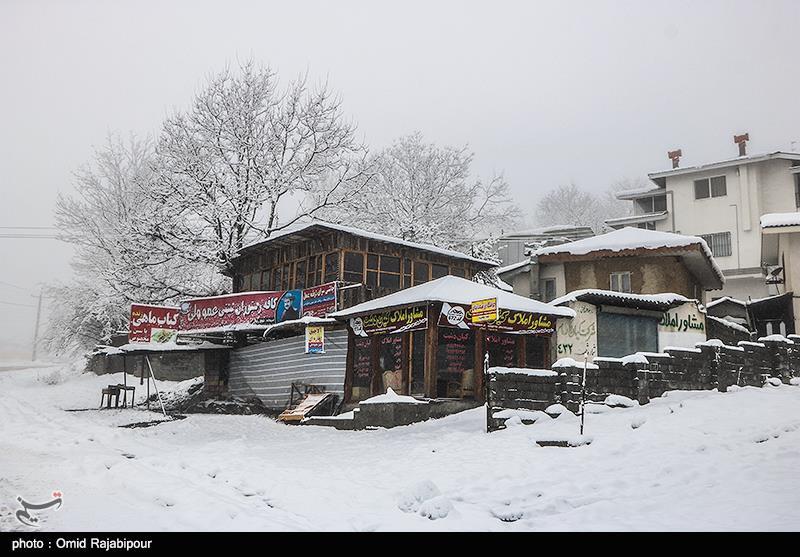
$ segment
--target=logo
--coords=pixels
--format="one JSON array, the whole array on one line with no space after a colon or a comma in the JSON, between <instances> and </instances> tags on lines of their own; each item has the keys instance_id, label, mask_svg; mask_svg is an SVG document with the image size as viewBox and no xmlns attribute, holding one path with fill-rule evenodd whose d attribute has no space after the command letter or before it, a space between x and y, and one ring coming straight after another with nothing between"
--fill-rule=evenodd
<instances>
[{"instance_id":1,"label":"logo","mask_svg":"<svg viewBox=\"0 0 800 557\"><path fill-rule=\"evenodd\" d=\"M459 306L455 306L450 309L447 313L446 318L449 324L453 325L457 325L461 324L464 320L466 313L464 309Z\"/></svg>"},{"instance_id":2,"label":"logo","mask_svg":"<svg viewBox=\"0 0 800 557\"><path fill-rule=\"evenodd\" d=\"M59 510L63 502L62 493L59 491L53 491L52 494L53 499L49 502L38 504L28 502L18 495L17 500L22 507L15 514L18 521L27 526L35 528L39 527L39 517L29 511L39 511L55 507L55 510Z\"/></svg>"},{"instance_id":3,"label":"logo","mask_svg":"<svg viewBox=\"0 0 800 557\"><path fill-rule=\"evenodd\" d=\"M362 319L359 317L350 320L350 325L354 333L358 336L366 336Z\"/></svg>"},{"instance_id":4,"label":"logo","mask_svg":"<svg viewBox=\"0 0 800 557\"><path fill-rule=\"evenodd\" d=\"M185 301L180 303L180 313L183 315L187 315L189 312L191 305L188 301Z\"/></svg>"}]
</instances>

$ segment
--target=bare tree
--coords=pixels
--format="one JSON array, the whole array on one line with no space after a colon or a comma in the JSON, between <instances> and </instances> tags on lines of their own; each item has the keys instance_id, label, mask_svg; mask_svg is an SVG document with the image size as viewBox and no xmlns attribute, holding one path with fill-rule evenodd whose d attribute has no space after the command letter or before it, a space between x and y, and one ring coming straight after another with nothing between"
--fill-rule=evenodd
<instances>
[{"instance_id":1,"label":"bare tree","mask_svg":"<svg viewBox=\"0 0 800 557\"><path fill-rule=\"evenodd\" d=\"M112 134L104 147L96 150L92 164L82 166L75 174L75 192L69 195L59 195L55 215L59 238L76 246L76 253L72 262L75 278L70 281L49 287L54 301L45 341L53 350L62 350L107 340L108 336L126 323L130 302L159 303L174 301L179 297L220 293L229 289L229 280L218 274L216 267L184 256L185 245L178 250L160 241L154 231L175 227L177 218L171 207L165 206L152 191L156 188L152 141L133 138L126 142Z\"/></svg>"},{"instance_id":2,"label":"bare tree","mask_svg":"<svg viewBox=\"0 0 800 557\"><path fill-rule=\"evenodd\" d=\"M229 68L210 78L187 112L176 112L165 122L157 150L162 200L181 216L180 226L157 231L161 241L173 245L195 245L192 254L196 259L215 263L224 269L230 267L230 260L247 239L264 238L304 217L312 216L322 209L342 203L347 197L346 192L357 191L368 179L365 147L355 139L355 126L344 120L339 99L324 84L310 89L305 78L297 79L282 91L273 70L248 61L235 74ZM290 198L305 200L300 212L290 219L278 220L279 205Z\"/></svg>"},{"instance_id":3,"label":"bare tree","mask_svg":"<svg viewBox=\"0 0 800 557\"><path fill-rule=\"evenodd\" d=\"M536 209L536 223L540 226L569 225L578 226L589 226L596 233L602 233L606 228L605 221L611 218L629 215L631 209L628 202L616 199L616 192L621 189L625 189L625 182L618 182L610 188L600 193L594 193L583 190L573 183L560 186L549 191L538 203Z\"/></svg>"},{"instance_id":4,"label":"bare tree","mask_svg":"<svg viewBox=\"0 0 800 557\"><path fill-rule=\"evenodd\" d=\"M374 177L358 196L351 196L349 202L320 212L325 218L413 241L428 243L442 247L468 249L479 233L506 226L518 218L518 211L512 202L507 184L501 175L496 175L487 181L472 177L471 170L474 155L465 148L442 147L432 143L426 143L420 133L399 138L388 148L377 154L373 159Z\"/></svg>"}]
</instances>

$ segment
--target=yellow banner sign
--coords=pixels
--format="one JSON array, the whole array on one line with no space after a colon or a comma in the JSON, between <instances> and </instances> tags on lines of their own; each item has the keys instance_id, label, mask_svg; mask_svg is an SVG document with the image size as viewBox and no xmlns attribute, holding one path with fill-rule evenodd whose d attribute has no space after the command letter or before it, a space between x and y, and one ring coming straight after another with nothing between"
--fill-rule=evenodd
<instances>
[{"instance_id":1,"label":"yellow banner sign","mask_svg":"<svg viewBox=\"0 0 800 557\"><path fill-rule=\"evenodd\" d=\"M498 315L497 298L490 298L472 302L471 309L472 323L485 323L497 321Z\"/></svg>"}]
</instances>

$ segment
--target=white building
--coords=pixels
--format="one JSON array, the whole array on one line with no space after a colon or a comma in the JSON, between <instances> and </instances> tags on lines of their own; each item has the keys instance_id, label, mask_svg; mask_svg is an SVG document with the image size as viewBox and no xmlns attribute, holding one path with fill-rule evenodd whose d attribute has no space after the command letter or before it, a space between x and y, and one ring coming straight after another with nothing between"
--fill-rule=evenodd
<instances>
[{"instance_id":1,"label":"white building","mask_svg":"<svg viewBox=\"0 0 800 557\"><path fill-rule=\"evenodd\" d=\"M706 240L726 278L724 289L708 293L711 299L725 295L744 300L772 295L779 293L765 281L765 273L770 270L762 260L760 218L763 214L794 211L800 206L800 153L778 152L757 155L746 155L713 163L652 173L648 175L653 184L649 187L620 192L617 198L632 201L635 215L606 221L613 229L627 226L699 236Z\"/></svg>"}]
</instances>

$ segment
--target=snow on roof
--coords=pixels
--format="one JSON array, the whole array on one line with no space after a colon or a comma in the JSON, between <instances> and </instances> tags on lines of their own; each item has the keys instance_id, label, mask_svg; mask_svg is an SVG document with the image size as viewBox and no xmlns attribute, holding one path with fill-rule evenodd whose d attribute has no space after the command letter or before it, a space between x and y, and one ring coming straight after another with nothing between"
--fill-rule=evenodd
<instances>
[{"instance_id":1,"label":"snow on roof","mask_svg":"<svg viewBox=\"0 0 800 557\"><path fill-rule=\"evenodd\" d=\"M760 220L761 228L783 227L792 226L800 226L800 212L788 212L786 213L772 213L761 216Z\"/></svg>"},{"instance_id":2,"label":"snow on roof","mask_svg":"<svg viewBox=\"0 0 800 557\"><path fill-rule=\"evenodd\" d=\"M555 371L547 369L519 368L514 368L498 366L488 368L488 374L516 374L539 377L550 377L557 376L560 374Z\"/></svg>"},{"instance_id":3,"label":"snow on roof","mask_svg":"<svg viewBox=\"0 0 800 557\"><path fill-rule=\"evenodd\" d=\"M742 306L746 306L747 302L740 300L727 296L722 297L707 303L705 308L710 308L722 303L727 302Z\"/></svg>"},{"instance_id":4,"label":"snow on roof","mask_svg":"<svg viewBox=\"0 0 800 557\"><path fill-rule=\"evenodd\" d=\"M534 253L537 257L560 254L577 255L586 255L594 252L609 251L618 252L628 250L652 250L664 248L683 248L698 245L701 249L719 281L724 284L724 275L714 259L710 248L702 238L671 233L630 227L625 227L608 233L564 244L537 249Z\"/></svg>"},{"instance_id":5,"label":"snow on roof","mask_svg":"<svg viewBox=\"0 0 800 557\"><path fill-rule=\"evenodd\" d=\"M644 295L597 289L579 289L553 300L550 303L554 305L559 305L570 302L579 301L586 298L606 298L610 300L628 301L628 302L649 304L661 306L674 306L689 302L695 302L697 301L675 293L665 293Z\"/></svg>"},{"instance_id":6,"label":"snow on roof","mask_svg":"<svg viewBox=\"0 0 800 557\"><path fill-rule=\"evenodd\" d=\"M507 238L553 234L561 232L591 232L591 227L583 225L559 224L561 225L555 225L528 229L524 229L507 233L502 235L501 239Z\"/></svg>"},{"instance_id":7,"label":"snow on roof","mask_svg":"<svg viewBox=\"0 0 800 557\"><path fill-rule=\"evenodd\" d=\"M269 238L257 240L242 247L237 255L243 251L254 246L267 243L276 239L294 234L316 226L343 232L370 239L409 247L455 258L467 260L491 266L497 266L494 262L473 257L461 252L428 244L414 242L353 227L319 220L313 220L308 222L297 224L271 234Z\"/></svg>"},{"instance_id":8,"label":"snow on roof","mask_svg":"<svg viewBox=\"0 0 800 557\"><path fill-rule=\"evenodd\" d=\"M497 269L496 272L497 275L504 274L509 272L523 267L530 264L532 262L528 259L526 259L521 261L504 266Z\"/></svg>"},{"instance_id":9,"label":"snow on roof","mask_svg":"<svg viewBox=\"0 0 800 557\"><path fill-rule=\"evenodd\" d=\"M735 330L750 335L750 330L743 326L730 320L714 316L708 315L707 318L708 319Z\"/></svg>"},{"instance_id":10,"label":"snow on roof","mask_svg":"<svg viewBox=\"0 0 800 557\"><path fill-rule=\"evenodd\" d=\"M215 349L229 349L229 346L216 344L206 341L195 344L178 344L170 342L158 343L150 342L134 343L130 343L120 346L119 350L123 352L135 352L139 351L150 352L160 352L189 351Z\"/></svg>"},{"instance_id":11,"label":"snow on roof","mask_svg":"<svg viewBox=\"0 0 800 557\"><path fill-rule=\"evenodd\" d=\"M774 159L800 160L800 153L781 151L774 151L774 152L749 155L736 157L715 162L660 171L649 173L648 176L651 179L686 173L697 172L742 164L749 164Z\"/></svg>"},{"instance_id":12,"label":"snow on roof","mask_svg":"<svg viewBox=\"0 0 800 557\"><path fill-rule=\"evenodd\" d=\"M645 186L637 188L614 192L617 199L634 199L638 197L655 194L659 192L664 193L665 189L654 184L650 184Z\"/></svg>"},{"instance_id":13,"label":"snow on roof","mask_svg":"<svg viewBox=\"0 0 800 557\"><path fill-rule=\"evenodd\" d=\"M332 318L325 318L306 315L298 319L284 321L279 323L266 326L264 330L263 336L266 337L272 332L279 330L296 326L319 325L331 325L338 322Z\"/></svg>"},{"instance_id":14,"label":"snow on roof","mask_svg":"<svg viewBox=\"0 0 800 557\"><path fill-rule=\"evenodd\" d=\"M574 317L575 313L571 309L558 307L521 296L496 288L449 275L432 281L396 292L352 307L332 314L331 317L341 318L378 311L388 308L406 306L429 302L447 302L468 305L477 300L492 298L496 298L499 308L557 316Z\"/></svg>"},{"instance_id":15,"label":"snow on roof","mask_svg":"<svg viewBox=\"0 0 800 557\"><path fill-rule=\"evenodd\" d=\"M539 256L566 253L573 255L583 255L598 251L610 250L615 251L638 249L654 249L668 247L683 247L700 244L711 259L712 253L702 238L694 236L687 236L666 232L649 230L630 227L624 228L593 237L550 247L541 248L534 253Z\"/></svg>"}]
</instances>

